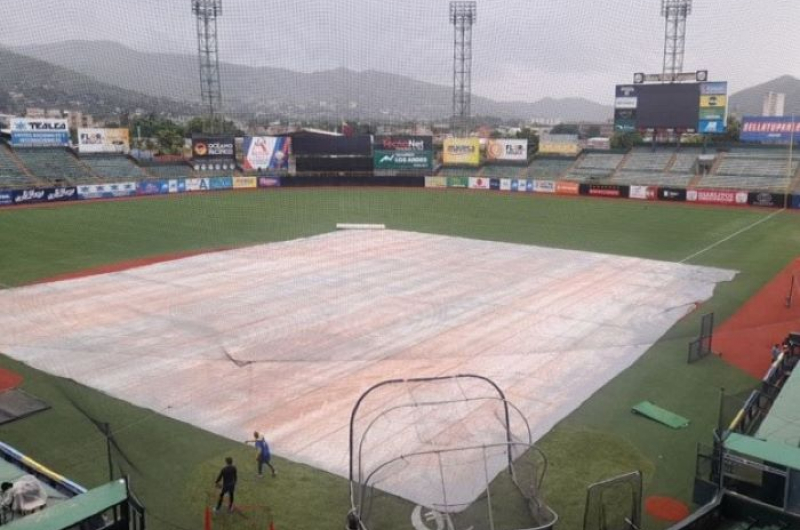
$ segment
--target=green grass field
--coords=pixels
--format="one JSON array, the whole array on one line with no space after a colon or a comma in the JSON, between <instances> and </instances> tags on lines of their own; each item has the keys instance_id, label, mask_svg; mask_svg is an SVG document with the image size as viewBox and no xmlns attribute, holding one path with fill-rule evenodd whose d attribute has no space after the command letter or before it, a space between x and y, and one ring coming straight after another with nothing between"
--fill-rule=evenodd
<instances>
[{"instance_id":1,"label":"green grass field","mask_svg":"<svg viewBox=\"0 0 800 530\"><path fill-rule=\"evenodd\" d=\"M708 208L640 202L449 191L338 189L191 195L131 201L91 203L54 208L0 210L0 284L10 287L99 265L178 251L237 246L303 237L333 230L337 222L380 223L396 229L680 261L751 225L757 225L691 259L690 263L740 270L735 281L721 285L703 311L714 311L720 324L800 252L800 216L794 213L749 209ZM0 438L43 463L90 488L108 480L105 439L91 419L110 423L118 446L113 451L115 471L130 474L134 489L147 507L150 529L196 529L202 526L203 507L222 458L230 453L237 461L244 475L237 496L240 504L268 504L279 530L340 530L350 502L347 480L278 458L279 477L256 480L252 449L114 399L71 382L51 377L0 355L0 366L23 373L25 389L51 403L51 410L0 428ZM686 343L697 331L700 311L679 322L633 366L603 388L539 442L551 462L545 482L547 502L561 515L560 529L581 528L586 485L596 480L636 469L645 472L646 494L668 495L690 500L696 443L708 443L716 421L719 387L738 393L753 385L751 378L714 357L692 365L686 365ZM691 419L690 428L675 431L630 414L630 406L646 398ZM648 520L647 529L666 525ZM230 527L246 527L245 520Z\"/></svg>"}]
</instances>

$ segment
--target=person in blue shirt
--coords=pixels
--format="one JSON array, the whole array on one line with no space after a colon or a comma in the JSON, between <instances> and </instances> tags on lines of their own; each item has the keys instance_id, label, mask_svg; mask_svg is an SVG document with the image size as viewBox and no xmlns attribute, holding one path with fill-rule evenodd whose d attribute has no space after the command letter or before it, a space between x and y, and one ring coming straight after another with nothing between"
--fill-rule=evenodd
<instances>
[{"instance_id":1,"label":"person in blue shirt","mask_svg":"<svg viewBox=\"0 0 800 530\"><path fill-rule=\"evenodd\" d=\"M257 453L256 457L258 464L258 476L263 478L263 466L265 465L270 468L273 477L276 477L276 471L271 462L271 455L269 447L263 435L256 431L254 433L254 440L248 440L244 443L254 443Z\"/></svg>"}]
</instances>

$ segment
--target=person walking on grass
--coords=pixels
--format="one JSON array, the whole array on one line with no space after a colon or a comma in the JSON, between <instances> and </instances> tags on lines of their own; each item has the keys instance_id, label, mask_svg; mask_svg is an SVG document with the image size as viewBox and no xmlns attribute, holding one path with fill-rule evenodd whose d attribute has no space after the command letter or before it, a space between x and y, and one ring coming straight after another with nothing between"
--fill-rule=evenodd
<instances>
[{"instance_id":1,"label":"person walking on grass","mask_svg":"<svg viewBox=\"0 0 800 530\"><path fill-rule=\"evenodd\" d=\"M276 477L276 471L271 462L271 455L269 447L263 435L256 431L253 433L254 439L245 441L245 443L254 443L256 450L257 450L256 459L258 463L258 476L263 478L263 466L266 465L271 471L273 477Z\"/></svg>"},{"instance_id":2,"label":"person walking on grass","mask_svg":"<svg viewBox=\"0 0 800 530\"><path fill-rule=\"evenodd\" d=\"M226 465L221 469L215 482L216 486L221 488L219 498L216 506L214 509L214 513L219 511L223 502L223 498L226 493L229 495L229 512L234 512L234 492L237 480L237 469L233 464L233 460L230 456L225 458Z\"/></svg>"}]
</instances>

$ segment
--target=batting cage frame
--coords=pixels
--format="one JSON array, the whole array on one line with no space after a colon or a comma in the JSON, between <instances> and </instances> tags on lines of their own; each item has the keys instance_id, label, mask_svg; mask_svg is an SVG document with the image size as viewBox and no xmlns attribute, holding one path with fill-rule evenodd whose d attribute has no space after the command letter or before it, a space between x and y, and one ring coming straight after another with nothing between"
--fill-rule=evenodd
<instances>
[{"instance_id":1,"label":"batting cage frame","mask_svg":"<svg viewBox=\"0 0 800 530\"><path fill-rule=\"evenodd\" d=\"M712 312L702 316L701 320L700 331L698 337L690 342L688 346L688 354L687 363L691 364L703 359L713 352L712 347L715 314Z\"/></svg>"},{"instance_id":2,"label":"batting cage frame","mask_svg":"<svg viewBox=\"0 0 800 530\"><path fill-rule=\"evenodd\" d=\"M591 484L587 489L586 503L585 505L583 530L639 530L641 526L643 483L642 474L638 470Z\"/></svg>"},{"instance_id":3,"label":"batting cage frame","mask_svg":"<svg viewBox=\"0 0 800 530\"><path fill-rule=\"evenodd\" d=\"M390 380L373 385L359 397L351 413L350 430L350 510L347 516L347 528L351 530L379 530L398 527L398 504L410 500L417 505L410 520L421 519L421 511L426 510L426 518L446 530L484 528L488 530L552 529L559 517L544 502L541 493L547 467L547 457L533 443L530 425L520 409L507 400L502 390L491 380L483 376L463 375ZM511 497L518 508L524 505L524 521L512 521L499 505L509 502ZM405 441L394 447L397 438Z\"/></svg>"}]
</instances>

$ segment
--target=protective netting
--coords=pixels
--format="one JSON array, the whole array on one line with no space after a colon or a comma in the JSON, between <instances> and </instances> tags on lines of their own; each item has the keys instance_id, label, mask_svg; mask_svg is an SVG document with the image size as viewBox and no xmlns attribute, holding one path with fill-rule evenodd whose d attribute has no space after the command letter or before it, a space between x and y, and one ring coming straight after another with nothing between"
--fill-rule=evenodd
<instances>
[{"instance_id":1,"label":"protective netting","mask_svg":"<svg viewBox=\"0 0 800 530\"><path fill-rule=\"evenodd\" d=\"M637 471L618 476L592 485L588 488L585 508L584 525L584 530L636 530L641 527L642 483L641 473Z\"/></svg>"}]
</instances>

